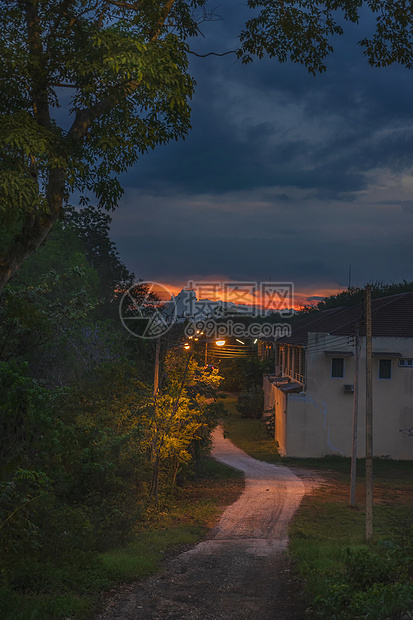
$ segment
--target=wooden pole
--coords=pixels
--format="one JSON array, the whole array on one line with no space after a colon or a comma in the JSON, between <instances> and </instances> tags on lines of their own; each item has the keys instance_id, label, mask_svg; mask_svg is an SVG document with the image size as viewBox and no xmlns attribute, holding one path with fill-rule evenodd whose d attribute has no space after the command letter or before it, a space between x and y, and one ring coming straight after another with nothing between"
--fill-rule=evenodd
<instances>
[{"instance_id":1,"label":"wooden pole","mask_svg":"<svg viewBox=\"0 0 413 620\"><path fill-rule=\"evenodd\" d=\"M360 352L359 339L359 327L358 323L356 327L355 344L355 359L354 382L353 416L352 439L351 475L350 494L350 503L351 507L355 507L356 503L356 487L357 453L358 418L358 403L359 381L359 356Z\"/></svg>"},{"instance_id":2,"label":"wooden pole","mask_svg":"<svg viewBox=\"0 0 413 620\"><path fill-rule=\"evenodd\" d=\"M160 352L160 345L161 339L157 338L156 344L155 361L154 383L153 395L156 396L157 392L158 392L159 382L159 374Z\"/></svg>"},{"instance_id":3,"label":"wooden pole","mask_svg":"<svg viewBox=\"0 0 413 620\"><path fill-rule=\"evenodd\" d=\"M366 470L365 474L366 490L366 541L372 540L373 534L373 418L372 395L372 328L371 305L371 286L367 284L366 289Z\"/></svg>"}]
</instances>

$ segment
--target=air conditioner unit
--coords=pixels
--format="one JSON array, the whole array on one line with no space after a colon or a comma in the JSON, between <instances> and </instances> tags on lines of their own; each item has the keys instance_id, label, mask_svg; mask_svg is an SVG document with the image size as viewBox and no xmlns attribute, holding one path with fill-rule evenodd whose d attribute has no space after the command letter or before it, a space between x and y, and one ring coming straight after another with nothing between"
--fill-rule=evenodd
<instances>
[{"instance_id":1,"label":"air conditioner unit","mask_svg":"<svg viewBox=\"0 0 413 620\"><path fill-rule=\"evenodd\" d=\"M352 384L344 384L344 392L347 393L354 393L354 385Z\"/></svg>"}]
</instances>

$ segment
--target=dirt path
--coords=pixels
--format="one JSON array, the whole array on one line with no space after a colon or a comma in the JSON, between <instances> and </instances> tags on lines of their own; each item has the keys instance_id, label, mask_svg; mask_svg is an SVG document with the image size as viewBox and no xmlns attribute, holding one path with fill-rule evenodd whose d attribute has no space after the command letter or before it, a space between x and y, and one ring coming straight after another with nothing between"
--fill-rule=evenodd
<instances>
[{"instance_id":1,"label":"dirt path","mask_svg":"<svg viewBox=\"0 0 413 620\"><path fill-rule=\"evenodd\" d=\"M126 589L121 596L110 601L106 609L97 620L288 620L305 618L305 607L299 592L296 579L292 578L285 552L288 541L288 525L308 487L313 487L316 482L313 478L301 479L286 467L272 465L253 459L224 438L220 428L214 432L213 456L218 460L243 471L246 479L245 491L237 501L225 510L218 525L211 533L212 537L167 563L163 574L148 579Z\"/></svg>"}]
</instances>

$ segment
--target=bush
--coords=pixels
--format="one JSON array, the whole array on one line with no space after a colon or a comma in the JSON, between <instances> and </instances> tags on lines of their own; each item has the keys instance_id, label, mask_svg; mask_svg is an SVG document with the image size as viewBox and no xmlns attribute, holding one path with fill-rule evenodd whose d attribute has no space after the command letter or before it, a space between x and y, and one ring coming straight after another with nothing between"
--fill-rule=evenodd
<instances>
[{"instance_id":1,"label":"bush","mask_svg":"<svg viewBox=\"0 0 413 620\"><path fill-rule=\"evenodd\" d=\"M264 416L263 421L265 428L267 434L272 438L274 438L275 432L275 409L273 406L273 408L264 412Z\"/></svg>"},{"instance_id":2,"label":"bush","mask_svg":"<svg viewBox=\"0 0 413 620\"><path fill-rule=\"evenodd\" d=\"M409 582L405 550L396 546L382 555L368 548L354 550L346 549L345 569L325 580L325 592L315 598L315 606L317 613L323 617L347 620L358 618L377 620L397 620L405 616L408 611L413 608L413 585Z\"/></svg>"},{"instance_id":3,"label":"bush","mask_svg":"<svg viewBox=\"0 0 413 620\"><path fill-rule=\"evenodd\" d=\"M244 417L257 419L262 417L264 404L264 395L263 390L260 386L254 385L248 390L241 393L238 398L237 409L242 415Z\"/></svg>"},{"instance_id":4,"label":"bush","mask_svg":"<svg viewBox=\"0 0 413 620\"><path fill-rule=\"evenodd\" d=\"M266 360L262 361L257 357L243 359L239 358L222 360L219 365L219 372L224 378L220 388L225 391L234 392L246 391L255 385L261 385L264 373L273 371L273 360Z\"/></svg>"},{"instance_id":5,"label":"bush","mask_svg":"<svg viewBox=\"0 0 413 620\"><path fill-rule=\"evenodd\" d=\"M346 582L360 590L366 590L375 584L387 584L392 582L397 571L397 567L398 563L396 558L388 553L384 557L380 556L365 547L356 551L347 549L346 553L345 570L345 574Z\"/></svg>"}]
</instances>

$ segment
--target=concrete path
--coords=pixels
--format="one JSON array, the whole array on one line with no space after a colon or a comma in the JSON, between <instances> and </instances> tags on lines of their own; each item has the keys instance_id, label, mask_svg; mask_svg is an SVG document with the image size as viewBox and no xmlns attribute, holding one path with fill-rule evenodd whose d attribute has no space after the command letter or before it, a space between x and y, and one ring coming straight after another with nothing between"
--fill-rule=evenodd
<instances>
[{"instance_id":1,"label":"concrete path","mask_svg":"<svg viewBox=\"0 0 413 620\"><path fill-rule=\"evenodd\" d=\"M238 500L225 510L217 526L211 533L211 537L169 562L162 575L150 578L132 587L123 597L109 605L98 620L291 620L304 617L303 603L296 591L296 583L290 579L290 571L285 552L288 542L288 526L306 491L304 482L287 467L268 464L252 458L223 437L222 429L218 428L214 433L213 458L245 472L246 489Z\"/></svg>"}]
</instances>

